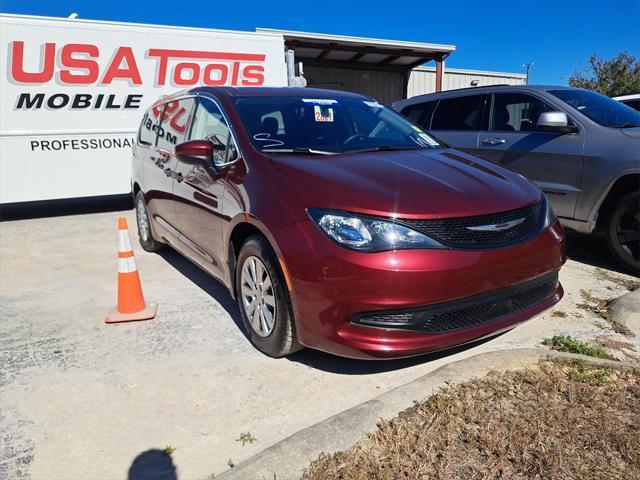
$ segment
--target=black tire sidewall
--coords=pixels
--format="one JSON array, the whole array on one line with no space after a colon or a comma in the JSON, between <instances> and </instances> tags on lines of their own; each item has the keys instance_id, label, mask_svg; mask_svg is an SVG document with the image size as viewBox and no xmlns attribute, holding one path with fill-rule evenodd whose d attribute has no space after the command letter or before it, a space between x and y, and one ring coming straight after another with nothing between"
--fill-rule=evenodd
<instances>
[{"instance_id":1,"label":"black tire sidewall","mask_svg":"<svg viewBox=\"0 0 640 480\"><path fill-rule=\"evenodd\" d=\"M288 292L285 287L285 282L272 249L262 236L252 236L242 245L236 264L235 282L237 302L246 332L252 344L260 351L271 357L280 357L290 352L286 350L286 343L293 320ZM241 285L241 269L246 259L251 256L255 256L261 259L267 269L274 287L276 306L276 316L274 330L266 337L262 337L255 332L250 323L242 304Z\"/></svg>"},{"instance_id":2,"label":"black tire sidewall","mask_svg":"<svg viewBox=\"0 0 640 480\"><path fill-rule=\"evenodd\" d=\"M136 223L138 234L139 242L142 247L145 251L154 252L162 249L164 245L156 240L155 240L153 232L153 228L151 224L151 220L149 217L145 199L142 191L138 191L135 197ZM145 212L149 226L149 238L146 240L144 240L141 234L140 229L137 218L139 201L141 199L144 206Z\"/></svg>"},{"instance_id":3,"label":"black tire sidewall","mask_svg":"<svg viewBox=\"0 0 640 480\"><path fill-rule=\"evenodd\" d=\"M620 217L630 208L634 205L640 209L640 193L634 192L619 199L614 205L607 217L606 228L606 237L608 246L612 254L617 261L628 270L636 275L640 275L640 262L635 261L624 252L619 244L617 237L616 227Z\"/></svg>"}]
</instances>

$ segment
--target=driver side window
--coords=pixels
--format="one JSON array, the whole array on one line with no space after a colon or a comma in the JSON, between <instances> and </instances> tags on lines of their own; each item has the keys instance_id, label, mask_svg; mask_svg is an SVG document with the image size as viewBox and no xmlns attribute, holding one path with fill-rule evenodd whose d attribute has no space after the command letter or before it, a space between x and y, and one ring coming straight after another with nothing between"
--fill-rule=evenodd
<instances>
[{"instance_id":1,"label":"driver side window","mask_svg":"<svg viewBox=\"0 0 640 480\"><path fill-rule=\"evenodd\" d=\"M511 93L507 94L495 94L493 97L493 106L491 120L491 131L522 131L530 132L538 130L537 123L539 117L541 113L554 110L552 108L540 100L529 95L518 93Z\"/></svg>"},{"instance_id":2,"label":"driver side window","mask_svg":"<svg viewBox=\"0 0 640 480\"><path fill-rule=\"evenodd\" d=\"M197 105L189 140L207 140L213 144L222 146L223 148L214 150L213 157L213 161L215 165L221 165L232 162L238 159L238 150L225 119L217 105L211 100L205 98L200 100Z\"/></svg>"}]
</instances>

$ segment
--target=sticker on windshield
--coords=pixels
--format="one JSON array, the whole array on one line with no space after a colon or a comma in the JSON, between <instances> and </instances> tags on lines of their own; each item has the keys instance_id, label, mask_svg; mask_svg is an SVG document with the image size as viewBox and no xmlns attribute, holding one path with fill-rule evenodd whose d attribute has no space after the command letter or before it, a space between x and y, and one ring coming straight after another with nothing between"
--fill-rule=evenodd
<instances>
[{"instance_id":1,"label":"sticker on windshield","mask_svg":"<svg viewBox=\"0 0 640 480\"><path fill-rule=\"evenodd\" d=\"M310 103L316 105L333 105L338 103L337 100L331 99L309 99L303 98L302 101L306 103Z\"/></svg>"},{"instance_id":2,"label":"sticker on windshield","mask_svg":"<svg viewBox=\"0 0 640 480\"><path fill-rule=\"evenodd\" d=\"M383 105L379 103L376 101L363 101L364 104L370 107L375 108L383 108Z\"/></svg>"},{"instance_id":3,"label":"sticker on windshield","mask_svg":"<svg viewBox=\"0 0 640 480\"><path fill-rule=\"evenodd\" d=\"M419 127L412 125L411 128L417 132L422 133L422 129L419 128Z\"/></svg>"},{"instance_id":4,"label":"sticker on windshield","mask_svg":"<svg viewBox=\"0 0 640 480\"><path fill-rule=\"evenodd\" d=\"M334 122L334 113L333 108L326 106L314 105L314 117L316 122Z\"/></svg>"}]
</instances>

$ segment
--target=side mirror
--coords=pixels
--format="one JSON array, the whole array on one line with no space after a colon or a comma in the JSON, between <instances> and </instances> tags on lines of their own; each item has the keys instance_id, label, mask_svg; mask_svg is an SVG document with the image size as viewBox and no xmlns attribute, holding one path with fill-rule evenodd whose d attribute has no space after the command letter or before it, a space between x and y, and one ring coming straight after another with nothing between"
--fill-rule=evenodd
<instances>
[{"instance_id":1,"label":"side mirror","mask_svg":"<svg viewBox=\"0 0 640 480\"><path fill-rule=\"evenodd\" d=\"M576 132L576 127L569 124L568 117L564 112L554 111L550 111L541 113L536 124L538 130L545 131L563 133L571 133Z\"/></svg>"},{"instance_id":2,"label":"side mirror","mask_svg":"<svg viewBox=\"0 0 640 480\"><path fill-rule=\"evenodd\" d=\"M175 148L175 155L183 163L191 165L200 165L206 167L211 167L214 151L224 150L224 146L220 145L215 145L206 140L193 140L179 144Z\"/></svg>"}]
</instances>

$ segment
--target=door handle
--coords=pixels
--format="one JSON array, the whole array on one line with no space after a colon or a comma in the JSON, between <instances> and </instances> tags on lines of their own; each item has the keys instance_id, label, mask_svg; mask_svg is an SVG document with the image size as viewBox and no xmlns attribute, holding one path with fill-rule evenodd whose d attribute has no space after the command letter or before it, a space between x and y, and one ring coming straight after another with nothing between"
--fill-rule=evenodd
<instances>
[{"instance_id":1,"label":"door handle","mask_svg":"<svg viewBox=\"0 0 640 480\"><path fill-rule=\"evenodd\" d=\"M183 182L184 178L182 174L174 171L169 168L165 168L164 172L167 177L171 177L179 182Z\"/></svg>"},{"instance_id":2,"label":"door handle","mask_svg":"<svg viewBox=\"0 0 640 480\"><path fill-rule=\"evenodd\" d=\"M493 137L495 138L487 138L482 141L483 144L488 145L498 145L503 144L507 141L505 139L499 138Z\"/></svg>"}]
</instances>

